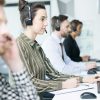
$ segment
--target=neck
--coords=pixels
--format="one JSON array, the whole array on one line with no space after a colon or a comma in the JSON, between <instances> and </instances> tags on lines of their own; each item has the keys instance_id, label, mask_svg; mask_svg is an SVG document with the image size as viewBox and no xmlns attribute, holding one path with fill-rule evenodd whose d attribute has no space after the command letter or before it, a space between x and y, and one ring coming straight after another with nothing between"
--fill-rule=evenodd
<instances>
[{"instance_id":1,"label":"neck","mask_svg":"<svg viewBox=\"0 0 100 100\"><path fill-rule=\"evenodd\" d=\"M76 37L76 33L75 32L71 32L70 34L74 40Z\"/></svg>"},{"instance_id":2,"label":"neck","mask_svg":"<svg viewBox=\"0 0 100 100\"><path fill-rule=\"evenodd\" d=\"M60 38L62 38L61 33L60 31L54 31L55 34Z\"/></svg>"},{"instance_id":3,"label":"neck","mask_svg":"<svg viewBox=\"0 0 100 100\"><path fill-rule=\"evenodd\" d=\"M26 28L25 31L25 35L30 39L34 41L37 35L29 28Z\"/></svg>"}]
</instances>

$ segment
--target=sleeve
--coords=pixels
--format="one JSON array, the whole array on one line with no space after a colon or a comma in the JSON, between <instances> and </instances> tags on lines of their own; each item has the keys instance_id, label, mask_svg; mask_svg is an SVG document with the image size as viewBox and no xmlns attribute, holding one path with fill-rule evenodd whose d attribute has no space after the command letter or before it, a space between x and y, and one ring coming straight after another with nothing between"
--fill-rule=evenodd
<instances>
[{"instance_id":1,"label":"sleeve","mask_svg":"<svg viewBox=\"0 0 100 100\"><path fill-rule=\"evenodd\" d=\"M36 89L30 80L29 76L26 70L22 70L22 71L16 73L12 73L13 78L14 78L16 88L16 92L17 91L20 98L20 100L39 100L39 97L37 95Z\"/></svg>"},{"instance_id":2,"label":"sleeve","mask_svg":"<svg viewBox=\"0 0 100 100\"><path fill-rule=\"evenodd\" d=\"M62 70L62 73L60 69L59 71L55 69L54 69L52 65L47 57L45 57L45 62L47 66L47 76L48 74L50 78L51 76L51 80L53 78L55 80L60 80L64 81L72 77L76 77L74 75L70 75L65 72L65 75ZM61 65L61 67L62 67L62 66Z\"/></svg>"},{"instance_id":3,"label":"sleeve","mask_svg":"<svg viewBox=\"0 0 100 100\"><path fill-rule=\"evenodd\" d=\"M6 80L5 79L0 72L0 97L2 94L2 92L5 87Z\"/></svg>"},{"instance_id":4,"label":"sleeve","mask_svg":"<svg viewBox=\"0 0 100 100\"><path fill-rule=\"evenodd\" d=\"M82 59L79 55L77 58L73 58L73 61L79 62L83 60Z\"/></svg>"},{"instance_id":5,"label":"sleeve","mask_svg":"<svg viewBox=\"0 0 100 100\"><path fill-rule=\"evenodd\" d=\"M80 74L81 72L86 70L86 64L82 62L76 62L71 60L66 54L64 54L65 56L64 56L65 57L65 63L66 63L67 69L66 70L68 70L68 72L70 72L71 74L76 75L76 74ZM65 51L65 50L64 50ZM65 53L65 52L64 53ZM65 70L65 69L64 69Z\"/></svg>"},{"instance_id":6,"label":"sleeve","mask_svg":"<svg viewBox=\"0 0 100 100\"><path fill-rule=\"evenodd\" d=\"M17 41L17 43L19 50L21 58L24 63L26 67L26 69L27 69L33 83L36 87L38 92L42 92L47 90L50 91L62 89L62 81L57 80L59 81L54 81L52 80L53 81L49 80L44 80L38 79L34 77L34 75L35 77L34 72L32 72L29 68L30 65L29 60L29 55L27 54L29 54L26 48L24 48L24 44L20 44L23 42Z\"/></svg>"},{"instance_id":7,"label":"sleeve","mask_svg":"<svg viewBox=\"0 0 100 100\"><path fill-rule=\"evenodd\" d=\"M12 74L14 78L16 85L15 89L14 87L13 89L5 79L4 77L0 75L0 96L1 100L39 100L39 96L38 98L35 87L33 86L26 71L24 70L20 71L22 72L14 73Z\"/></svg>"}]
</instances>

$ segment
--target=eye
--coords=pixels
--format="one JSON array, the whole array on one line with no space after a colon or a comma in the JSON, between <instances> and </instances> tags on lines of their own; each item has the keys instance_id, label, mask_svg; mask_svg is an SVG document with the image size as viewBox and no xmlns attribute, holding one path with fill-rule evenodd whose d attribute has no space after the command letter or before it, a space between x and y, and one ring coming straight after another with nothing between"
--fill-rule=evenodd
<instances>
[{"instance_id":1,"label":"eye","mask_svg":"<svg viewBox=\"0 0 100 100\"><path fill-rule=\"evenodd\" d=\"M41 21L44 21L45 19L46 18L41 18Z\"/></svg>"},{"instance_id":2,"label":"eye","mask_svg":"<svg viewBox=\"0 0 100 100\"><path fill-rule=\"evenodd\" d=\"M44 21L48 18L44 17L43 17L42 16L41 21Z\"/></svg>"}]
</instances>

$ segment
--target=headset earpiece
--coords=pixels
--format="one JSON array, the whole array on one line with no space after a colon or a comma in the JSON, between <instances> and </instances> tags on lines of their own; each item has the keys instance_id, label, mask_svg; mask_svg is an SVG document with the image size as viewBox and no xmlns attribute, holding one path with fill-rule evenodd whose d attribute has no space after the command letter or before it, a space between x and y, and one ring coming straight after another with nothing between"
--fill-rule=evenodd
<instances>
[{"instance_id":1,"label":"headset earpiece","mask_svg":"<svg viewBox=\"0 0 100 100\"><path fill-rule=\"evenodd\" d=\"M32 19L30 7L29 3L26 7L28 8L28 16L29 17L25 18L25 24L28 25L32 25Z\"/></svg>"},{"instance_id":2,"label":"headset earpiece","mask_svg":"<svg viewBox=\"0 0 100 100\"><path fill-rule=\"evenodd\" d=\"M60 31L60 21L58 16L56 23L55 24L55 29L58 31Z\"/></svg>"},{"instance_id":3,"label":"headset earpiece","mask_svg":"<svg viewBox=\"0 0 100 100\"><path fill-rule=\"evenodd\" d=\"M74 32L78 31L77 30L76 24L75 23L71 23L71 30Z\"/></svg>"},{"instance_id":4,"label":"headset earpiece","mask_svg":"<svg viewBox=\"0 0 100 100\"><path fill-rule=\"evenodd\" d=\"M32 25L32 20L28 18L26 18L25 21L26 25Z\"/></svg>"}]
</instances>

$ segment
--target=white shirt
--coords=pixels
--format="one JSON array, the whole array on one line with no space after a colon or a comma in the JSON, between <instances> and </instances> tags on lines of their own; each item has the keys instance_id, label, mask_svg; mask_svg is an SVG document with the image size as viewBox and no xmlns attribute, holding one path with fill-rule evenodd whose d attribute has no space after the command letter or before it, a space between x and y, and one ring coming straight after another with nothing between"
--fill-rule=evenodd
<instances>
[{"instance_id":1,"label":"white shirt","mask_svg":"<svg viewBox=\"0 0 100 100\"><path fill-rule=\"evenodd\" d=\"M48 57L50 61L54 68L58 71L64 74L68 74L73 75L80 74L81 72L81 71L85 70L85 64L82 62L75 62L70 59L66 54L65 52L64 45L63 47L64 61L62 58L62 52L61 47L59 43L62 43L62 38L57 36L56 33L52 33L52 35L45 40L42 45L42 47L47 57L47 59Z\"/></svg>"}]
</instances>

